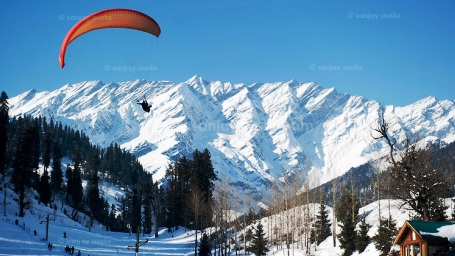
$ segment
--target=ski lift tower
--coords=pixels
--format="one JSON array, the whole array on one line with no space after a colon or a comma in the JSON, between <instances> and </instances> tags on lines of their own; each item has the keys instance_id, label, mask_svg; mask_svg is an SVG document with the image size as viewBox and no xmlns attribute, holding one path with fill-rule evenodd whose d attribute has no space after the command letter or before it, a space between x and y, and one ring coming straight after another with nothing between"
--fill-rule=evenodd
<instances>
[{"instance_id":1,"label":"ski lift tower","mask_svg":"<svg viewBox=\"0 0 455 256\"><path fill-rule=\"evenodd\" d=\"M147 238L143 241L141 241L139 240L141 231L141 226L138 226L137 229L136 238L136 242L134 246L128 246L127 249L129 250L133 248L135 249L135 255L138 256L139 251L139 247L140 247L147 243L148 242L148 238Z\"/></svg>"}]
</instances>

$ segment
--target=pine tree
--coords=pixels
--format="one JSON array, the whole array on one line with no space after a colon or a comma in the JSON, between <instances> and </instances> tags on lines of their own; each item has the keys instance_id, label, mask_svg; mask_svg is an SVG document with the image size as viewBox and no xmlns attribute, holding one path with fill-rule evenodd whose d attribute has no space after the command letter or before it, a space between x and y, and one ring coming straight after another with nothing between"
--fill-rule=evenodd
<instances>
[{"instance_id":1,"label":"pine tree","mask_svg":"<svg viewBox=\"0 0 455 256\"><path fill-rule=\"evenodd\" d=\"M39 168L40 158L41 157L40 142L41 126L39 125L39 121L36 117L32 122L33 123L32 125L34 128L33 138L33 142L31 148L31 153L32 167L35 171ZM36 186L39 182L40 175L36 172L32 172L32 182L35 182Z\"/></svg>"},{"instance_id":2,"label":"pine tree","mask_svg":"<svg viewBox=\"0 0 455 256\"><path fill-rule=\"evenodd\" d=\"M362 218L361 225L360 223L359 230L357 235L357 239L356 248L360 253L364 251L368 245L369 239L368 234L367 234L371 226L367 223L366 224L365 218Z\"/></svg>"},{"instance_id":3,"label":"pine tree","mask_svg":"<svg viewBox=\"0 0 455 256\"><path fill-rule=\"evenodd\" d=\"M328 211L325 206L322 200L321 200L320 204L320 208L317 217L316 215L315 230L315 240L311 241L316 241L318 245L331 235L331 225L330 221L328 217Z\"/></svg>"},{"instance_id":4,"label":"pine tree","mask_svg":"<svg viewBox=\"0 0 455 256\"><path fill-rule=\"evenodd\" d=\"M121 223L120 223L118 218L117 217L117 213L116 208L114 204L111 205L111 210L109 214L108 227L109 225L110 230L116 232L121 231Z\"/></svg>"},{"instance_id":5,"label":"pine tree","mask_svg":"<svg viewBox=\"0 0 455 256\"><path fill-rule=\"evenodd\" d=\"M343 256L347 256L352 254L356 249L356 234L355 230L359 208L359 202L356 196L349 189L347 185L346 185L337 205L343 205L343 207L338 207L336 210L336 216L339 223L340 228L341 226L340 248L344 249Z\"/></svg>"},{"instance_id":6,"label":"pine tree","mask_svg":"<svg viewBox=\"0 0 455 256\"><path fill-rule=\"evenodd\" d=\"M131 230L127 228L130 224L131 209L130 204L130 196L127 192L126 196L120 198L119 203L120 201L120 211L121 215L117 215L117 219L119 224L119 229L124 232L128 232Z\"/></svg>"},{"instance_id":7,"label":"pine tree","mask_svg":"<svg viewBox=\"0 0 455 256\"><path fill-rule=\"evenodd\" d=\"M107 199L101 197L102 205L103 203L103 208L102 219L100 221L102 225L108 226L109 217L110 211L110 205Z\"/></svg>"},{"instance_id":8,"label":"pine tree","mask_svg":"<svg viewBox=\"0 0 455 256\"><path fill-rule=\"evenodd\" d=\"M172 207L178 212L173 217L177 225L188 226L191 216L190 218L189 214L190 210L187 204L186 200L188 200L187 195L191 195L191 172L191 161L187 158L184 155L177 163L175 167L175 173L176 173L174 181L175 183L173 187L175 189L174 194L173 203Z\"/></svg>"},{"instance_id":9,"label":"pine tree","mask_svg":"<svg viewBox=\"0 0 455 256\"><path fill-rule=\"evenodd\" d=\"M37 127L29 124L25 128L25 130L21 133L19 143L16 150L13 166L14 170L12 176L12 181L15 186L15 190L19 195L19 216L22 217L24 216L25 201L25 193L26 189L32 185L33 171L35 167L33 156L36 143L39 144L39 133Z\"/></svg>"},{"instance_id":10,"label":"pine tree","mask_svg":"<svg viewBox=\"0 0 455 256\"><path fill-rule=\"evenodd\" d=\"M45 170L42 175L40 181L39 188L40 200L43 204L48 205L50 202L52 195L50 184L49 180L50 180L47 169Z\"/></svg>"},{"instance_id":11,"label":"pine tree","mask_svg":"<svg viewBox=\"0 0 455 256\"><path fill-rule=\"evenodd\" d=\"M65 175L66 179L67 177L66 194L66 200L67 204L72 204L72 197L74 189L73 175L73 171L69 164L68 164L66 168Z\"/></svg>"},{"instance_id":12,"label":"pine tree","mask_svg":"<svg viewBox=\"0 0 455 256\"><path fill-rule=\"evenodd\" d=\"M177 165L170 165L166 171L166 178L165 176L167 190L165 195L166 211L166 227L169 229L178 225L182 225L186 226L188 224L181 221L186 217L183 215L188 207L186 203L182 204L181 200L189 195L190 191L184 191L187 193L183 194L179 189L179 186L182 182L179 175ZM182 210L178 210L181 206Z\"/></svg>"},{"instance_id":13,"label":"pine tree","mask_svg":"<svg viewBox=\"0 0 455 256\"><path fill-rule=\"evenodd\" d=\"M250 246L251 252L258 256L262 255L266 255L266 253L270 250L266 247L267 245L267 239L266 241L265 235L262 224L259 222L256 228L256 232L253 238L252 245Z\"/></svg>"},{"instance_id":14,"label":"pine tree","mask_svg":"<svg viewBox=\"0 0 455 256\"><path fill-rule=\"evenodd\" d=\"M159 187L158 182L155 182L153 186L154 186L154 190L153 196L154 200L152 201L152 205L155 216L154 228L155 232L155 238L158 238L159 233L158 232L158 227L163 226L164 226L165 222L165 218L166 206L164 201L165 197L165 191L163 187Z\"/></svg>"},{"instance_id":15,"label":"pine tree","mask_svg":"<svg viewBox=\"0 0 455 256\"><path fill-rule=\"evenodd\" d=\"M48 128L45 132L43 144L42 158L43 160L44 170L47 170L50 164L51 156L51 150L52 140L51 135L49 130Z\"/></svg>"},{"instance_id":16,"label":"pine tree","mask_svg":"<svg viewBox=\"0 0 455 256\"><path fill-rule=\"evenodd\" d=\"M72 181L72 202L74 207L78 210L80 210L82 206L83 192L82 181L80 165L81 160L79 155L77 152L75 158L74 163L74 167Z\"/></svg>"},{"instance_id":17,"label":"pine tree","mask_svg":"<svg viewBox=\"0 0 455 256\"><path fill-rule=\"evenodd\" d=\"M87 185L87 205L92 213L93 217L97 220L100 221L103 213L103 204L99 194L99 180L96 169L94 169L91 173L91 175L88 180Z\"/></svg>"},{"instance_id":18,"label":"pine tree","mask_svg":"<svg viewBox=\"0 0 455 256\"><path fill-rule=\"evenodd\" d=\"M198 252L198 256L207 256L211 255L211 247L209 239L206 233L204 233L199 244Z\"/></svg>"},{"instance_id":19,"label":"pine tree","mask_svg":"<svg viewBox=\"0 0 455 256\"><path fill-rule=\"evenodd\" d=\"M133 229L133 232L137 232L137 227L142 225L141 224L141 214L142 204L140 186L138 183L139 181L138 174L137 170L134 170L133 173L131 180L133 185L131 199L131 210L130 221L130 225Z\"/></svg>"},{"instance_id":20,"label":"pine tree","mask_svg":"<svg viewBox=\"0 0 455 256\"><path fill-rule=\"evenodd\" d=\"M54 194L61 194L62 192L63 176L63 172L61 166L61 160L62 158L60 150L58 143L54 143L53 148L52 166L51 179L51 187L54 192Z\"/></svg>"},{"instance_id":21,"label":"pine tree","mask_svg":"<svg viewBox=\"0 0 455 256\"><path fill-rule=\"evenodd\" d=\"M201 170L201 177L199 177L200 181L200 187L203 194L203 199L205 203L210 202L208 201L212 199L214 186L213 185L213 181L214 181L218 179L213 167L211 160L211 155L207 148L201 153L200 152L201 164L200 168Z\"/></svg>"},{"instance_id":22,"label":"pine tree","mask_svg":"<svg viewBox=\"0 0 455 256\"><path fill-rule=\"evenodd\" d=\"M213 205L213 192L214 186L213 182L218 179L211 162L211 156L209 151L206 149L202 152L195 150L193 153L193 160L190 169L192 175L190 179L189 189L197 188L201 193L201 199L204 206L204 211L202 211L200 216L201 220L207 220L199 223L203 225L199 228L204 228L211 224L208 222L213 219L212 207Z\"/></svg>"},{"instance_id":23,"label":"pine tree","mask_svg":"<svg viewBox=\"0 0 455 256\"><path fill-rule=\"evenodd\" d=\"M5 156L6 158L6 149L8 137L8 133L9 113L8 115L9 110L8 101L8 97L7 95L3 90L0 96L0 174L4 174L5 170L6 161Z\"/></svg>"},{"instance_id":24,"label":"pine tree","mask_svg":"<svg viewBox=\"0 0 455 256\"><path fill-rule=\"evenodd\" d=\"M379 223L379 227L375 237L375 241L374 241L376 249L381 252L381 256L385 256L390 251L392 244L393 238L393 234L396 228L396 223L390 216L390 225L386 219L380 219Z\"/></svg>"},{"instance_id":25,"label":"pine tree","mask_svg":"<svg viewBox=\"0 0 455 256\"><path fill-rule=\"evenodd\" d=\"M193 160L183 157L178 160L174 165L170 165L166 171L165 182L164 187L166 188L165 193L165 198L166 216L165 221L168 228L174 227L178 225L186 226L190 223L198 223L198 228L204 228L209 225L213 215L212 211L214 182L217 178L217 176L212 165L209 152L207 149L202 152L196 150L192 152ZM203 210L197 214L199 219L197 222L194 218L195 214L194 210L190 206L197 202L191 202L190 196L196 188L201 194L201 203Z\"/></svg>"},{"instance_id":26,"label":"pine tree","mask_svg":"<svg viewBox=\"0 0 455 256\"><path fill-rule=\"evenodd\" d=\"M145 235L146 234L151 234L152 230L152 219L153 213L152 209L153 191L154 187L153 186L153 182L152 177L145 182L143 190L144 192L143 202L142 203L144 207L143 208L143 216L144 222L143 226Z\"/></svg>"},{"instance_id":27,"label":"pine tree","mask_svg":"<svg viewBox=\"0 0 455 256\"><path fill-rule=\"evenodd\" d=\"M252 240L254 236L253 235L253 230L250 228L249 228L246 230L245 239L247 243L251 241ZM247 245L248 244L243 245L247 248L247 251L249 251L249 249Z\"/></svg>"}]
</instances>

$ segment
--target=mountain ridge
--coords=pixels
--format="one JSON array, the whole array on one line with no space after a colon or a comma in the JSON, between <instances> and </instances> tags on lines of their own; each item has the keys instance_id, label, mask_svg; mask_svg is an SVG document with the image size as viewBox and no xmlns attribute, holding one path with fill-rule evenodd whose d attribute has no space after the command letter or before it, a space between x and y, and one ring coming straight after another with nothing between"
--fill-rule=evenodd
<instances>
[{"instance_id":1,"label":"mountain ridge","mask_svg":"<svg viewBox=\"0 0 455 256\"><path fill-rule=\"evenodd\" d=\"M446 143L455 142L455 103L449 99L441 101L431 96L404 107L384 106L373 100L338 92L335 88L324 88L316 83L295 81L245 84L205 80L198 74L183 82L135 80L117 83L104 83L98 80L65 85L53 91L38 92L33 89L10 99L10 116L25 114L35 116L41 115L69 125L86 133L93 143L103 146L116 143L136 154L146 169L154 174L155 180L163 177L167 166L173 161L198 149L208 148L212 154L212 160L219 175L233 184L241 184L246 188L264 188L269 181L277 179L285 172L299 170L311 177L317 185L343 174L350 169L385 155L387 150L385 143L372 139L371 133L381 108L385 108L385 118L392 123L391 132L401 143L407 134L424 139L438 139ZM144 113L136 101L145 98L152 104L151 113Z\"/></svg>"}]
</instances>

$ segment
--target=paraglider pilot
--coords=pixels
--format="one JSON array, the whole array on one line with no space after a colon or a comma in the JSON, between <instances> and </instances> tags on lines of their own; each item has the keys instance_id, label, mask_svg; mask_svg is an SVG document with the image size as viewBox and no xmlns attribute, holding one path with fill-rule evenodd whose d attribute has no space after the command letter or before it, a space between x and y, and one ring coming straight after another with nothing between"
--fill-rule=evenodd
<instances>
[{"instance_id":1,"label":"paraglider pilot","mask_svg":"<svg viewBox=\"0 0 455 256\"><path fill-rule=\"evenodd\" d=\"M150 106L145 98L142 102L139 102L138 100L137 104L141 105L143 110L146 112L150 112L150 110L152 106L151 104Z\"/></svg>"}]
</instances>

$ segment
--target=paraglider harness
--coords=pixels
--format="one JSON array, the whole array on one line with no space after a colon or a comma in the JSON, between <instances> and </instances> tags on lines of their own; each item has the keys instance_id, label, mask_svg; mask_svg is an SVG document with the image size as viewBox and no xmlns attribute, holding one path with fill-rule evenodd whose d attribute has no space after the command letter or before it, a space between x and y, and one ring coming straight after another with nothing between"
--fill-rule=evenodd
<instances>
[{"instance_id":1,"label":"paraglider harness","mask_svg":"<svg viewBox=\"0 0 455 256\"><path fill-rule=\"evenodd\" d=\"M143 110L146 112L150 112L150 110L152 106L153 105L149 105L145 97L144 96L144 100L141 102L137 101L137 104L141 105Z\"/></svg>"}]
</instances>

